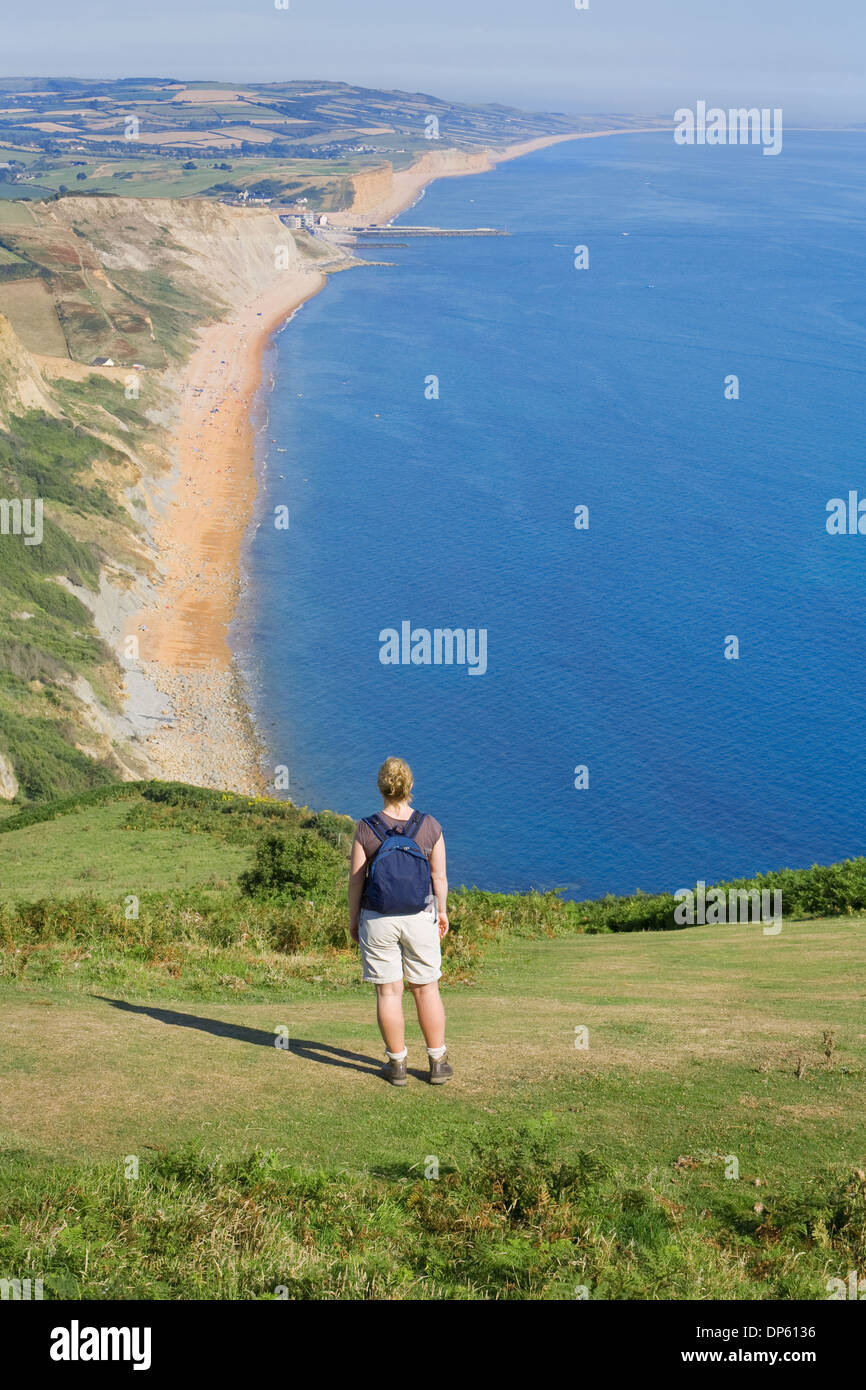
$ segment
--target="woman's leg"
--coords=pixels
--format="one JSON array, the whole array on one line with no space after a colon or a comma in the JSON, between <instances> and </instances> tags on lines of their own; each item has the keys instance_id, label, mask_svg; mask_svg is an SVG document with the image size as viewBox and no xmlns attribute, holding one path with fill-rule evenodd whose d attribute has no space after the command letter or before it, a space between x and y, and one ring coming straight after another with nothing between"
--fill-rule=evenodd
<instances>
[{"instance_id":1,"label":"woman's leg","mask_svg":"<svg viewBox=\"0 0 866 1390\"><path fill-rule=\"evenodd\" d=\"M403 1051L405 1044L404 1020L402 1006L403 980L377 985L377 1018L387 1052L397 1054Z\"/></svg>"},{"instance_id":2,"label":"woman's leg","mask_svg":"<svg viewBox=\"0 0 866 1390\"><path fill-rule=\"evenodd\" d=\"M415 999L419 1022L427 1047L431 1049L439 1049L445 1045L445 1013L439 990L438 981L427 984L409 986Z\"/></svg>"}]
</instances>

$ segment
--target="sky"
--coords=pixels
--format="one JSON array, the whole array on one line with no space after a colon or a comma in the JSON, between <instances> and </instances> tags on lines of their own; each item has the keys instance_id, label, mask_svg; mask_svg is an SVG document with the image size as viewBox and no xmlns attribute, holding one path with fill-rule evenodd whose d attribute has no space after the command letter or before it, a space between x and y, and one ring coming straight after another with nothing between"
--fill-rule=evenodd
<instances>
[{"instance_id":1,"label":"sky","mask_svg":"<svg viewBox=\"0 0 866 1390\"><path fill-rule=\"evenodd\" d=\"M866 0L589 0L589 10L576 10L574 0L45 0L23 7L18 0L0 0L0 76L169 77L245 82L317 78L428 93L451 100L505 103L535 110L666 113L704 98L709 104L783 107L787 123L866 121Z\"/></svg>"}]
</instances>

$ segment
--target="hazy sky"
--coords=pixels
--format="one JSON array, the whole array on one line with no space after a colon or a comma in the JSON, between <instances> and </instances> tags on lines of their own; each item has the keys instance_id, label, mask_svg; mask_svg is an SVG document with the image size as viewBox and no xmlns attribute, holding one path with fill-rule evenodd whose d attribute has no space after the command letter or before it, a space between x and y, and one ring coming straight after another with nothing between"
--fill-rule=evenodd
<instances>
[{"instance_id":1,"label":"hazy sky","mask_svg":"<svg viewBox=\"0 0 866 1390\"><path fill-rule=\"evenodd\" d=\"M19 0L0 0L0 75L161 76L247 81L321 78L432 93L451 99L504 102L540 110L669 112L702 98L721 105L783 106L786 120L866 120L866 0L589 0L589 11L576 11L573 0L289 0L289 10L276 10L275 0L43 0L23 7Z\"/></svg>"}]
</instances>

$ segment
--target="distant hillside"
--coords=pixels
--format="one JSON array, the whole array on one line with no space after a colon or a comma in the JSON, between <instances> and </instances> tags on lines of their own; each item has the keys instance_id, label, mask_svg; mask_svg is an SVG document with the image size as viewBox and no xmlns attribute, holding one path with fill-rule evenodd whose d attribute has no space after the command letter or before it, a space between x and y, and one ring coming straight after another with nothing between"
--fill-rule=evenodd
<instances>
[{"instance_id":1,"label":"distant hillside","mask_svg":"<svg viewBox=\"0 0 866 1390\"><path fill-rule=\"evenodd\" d=\"M615 115L574 117L560 113L528 113L505 106L449 103L429 94L374 90L327 82L240 84L151 79L106 82L66 79L0 79L0 197L42 198L61 191L165 197L200 195L227 197L245 191L258 196L308 199L311 206L330 212L346 208L351 196L350 179L360 171L388 163L398 170L435 146L477 153L556 134L663 124L662 118Z\"/></svg>"},{"instance_id":2,"label":"distant hillside","mask_svg":"<svg viewBox=\"0 0 866 1390\"><path fill-rule=\"evenodd\" d=\"M134 79L110 82L70 79L0 80L5 109L0 115L0 134L5 139L20 138L45 150L84 145L104 151L118 147L128 153L131 141L126 132L130 116L138 119L137 143L143 148L186 150L219 154L251 147L253 153L277 144L281 154L317 157L364 152L388 154L428 146L428 118L435 115L443 143L469 149L518 142L541 136L611 125L611 119L627 125L632 117L580 118L558 113L530 113L499 104L475 105L448 102L430 94L368 89L334 82L302 82L251 84Z\"/></svg>"}]
</instances>

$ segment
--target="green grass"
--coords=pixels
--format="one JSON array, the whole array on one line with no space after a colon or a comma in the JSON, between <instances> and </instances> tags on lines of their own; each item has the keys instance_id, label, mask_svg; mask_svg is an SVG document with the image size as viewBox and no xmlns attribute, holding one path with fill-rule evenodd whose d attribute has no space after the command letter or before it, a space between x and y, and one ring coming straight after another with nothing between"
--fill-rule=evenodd
<instances>
[{"instance_id":1,"label":"green grass","mask_svg":"<svg viewBox=\"0 0 866 1390\"><path fill-rule=\"evenodd\" d=\"M21 200L42 200L53 192L48 186L33 182L24 184L0 184L0 200L16 201Z\"/></svg>"},{"instance_id":2,"label":"green grass","mask_svg":"<svg viewBox=\"0 0 866 1390\"><path fill-rule=\"evenodd\" d=\"M126 830L129 806L123 802L86 809L78 815L61 818L48 825L37 824L16 832L11 844L0 847L2 869L1 898L9 901L32 896L36 887L34 869L36 865L51 896L70 896L85 891L104 899L120 900L130 890L142 894L188 889L199 885L233 885L250 860L250 849L236 845L226 845L205 834L156 835L151 831ZM103 852L107 841L115 846L109 856Z\"/></svg>"},{"instance_id":3,"label":"green grass","mask_svg":"<svg viewBox=\"0 0 866 1390\"><path fill-rule=\"evenodd\" d=\"M26 203L12 200L0 200L0 226L13 226L22 225L33 226L35 222L33 215L27 207Z\"/></svg>"},{"instance_id":4,"label":"green grass","mask_svg":"<svg viewBox=\"0 0 866 1390\"><path fill-rule=\"evenodd\" d=\"M351 823L329 813L169 784L112 785L0 816L0 1005L4 1020L4 1100L0 1147L0 1266L12 1277L43 1277L50 1296L177 1298L299 1298L505 1299L610 1298L826 1299L826 1284L866 1259L866 1042L860 986L866 960L863 918L850 914L785 923L779 936L764 936L759 924L613 932L597 912L633 927L626 900L567 905L554 896L455 892L442 982L455 1080L442 1090L426 1086L418 1025L409 1022L410 1084L401 1092L383 1084L373 1002L346 934L344 898L331 879L345 857ZM265 838L320 844L319 854L259 860L277 874L237 887ZM826 893L849 881L845 872L811 871L803 882Z\"/></svg>"},{"instance_id":5,"label":"green grass","mask_svg":"<svg viewBox=\"0 0 866 1390\"><path fill-rule=\"evenodd\" d=\"M554 1116L514 1125L501 1120L476 1129L459 1160L431 1165L432 1154L410 1164L390 1156L384 1168L357 1173L303 1169L259 1145L238 1158L208 1156L198 1146L150 1155L134 1167L135 1156L87 1170L69 1165L50 1168L12 1158L0 1180L5 1216L0 1245L7 1267L43 1278L49 1298L422 1299L444 1300L618 1298L821 1298L834 1271L857 1266L863 1255L864 1184L829 1175L803 1199L789 1190L775 1190L760 1217L749 1209L748 1194L704 1181L716 1213L704 1208L698 1225L687 1184L638 1175L629 1185L599 1155L570 1146Z\"/></svg>"},{"instance_id":6,"label":"green grass","mask_svg":"<svg viewBox=\"0 0 866 1390\"><path fill-rule=\"evenodd\" d=\"M176 997L201 997L225 975L236 989L271 991L291 976L344 981L349 958L344 887L352 821L326 812L317 815L287 803L159 782L133 784L110 782L108 769L97 765L87 792L76 791L64 801L28 804L0 823L0 920L9 946L16 947L15 973L36 980L67 970L72 958L79 985L128 979L132 988L145 990L155 961L161 961ZM445 970L450 981L473 980L489 952L506 939L547 939L612 932L678 932L671 895L635 895L582 902L564 901L556 893L510 895L460 888L451 898L452 931L446 943ZM739 886L781 890L786 918L866 915L866 859L806 870L785 870L739 881ZM42 763L30 773L53 781L61 772L50 765L53 746L42 729ZM137 914L131 922L126 907L130 895L137 900ZM84 961L73 950L87 946ZM764 935L758 922L747 928Z\"/></svg>"},{"instance_id":7,"label":"green grass","mask_svg":"<svg viewBox=\"0 0 866 1390\"><path fill-rule=\"evenodd\" d=\"M198 168L192 170L183 169L187 156L143 156L136 159L101 158L97 155L81 156L83 167L72 165L68 158L59 161L54 168L39 170L39 185L53 195L63 186L69 195L98 194L122 197L173 198L206 195L228 183L243 188L263 179L273 180L289 201L306 196L314 197L315 205L332 211L339 205L339 184L349 176L383 160L366 156L356 156L349 160L297 160L269 157L252 157L227 150L220 158L191 156ZM27 197L33 184L4 185L10 197ZM219 162L229 163L230 170L215 169L212 165Z\"/></svg>"},{"instance_id":8,"label":"green grass","mask_svg":"<svg viewBox=\"0 0 866 1390\"><path fill-rule=\"evenodd\" d=\"M362 987L289 982L267 1002L176 1002L169 991L156 1004L127 999L115 984L78 992L63 980L3 987L6 1087L0 1257L17 1278L40 1274L54 1293L88 1297L270 1297L282 1285L292 1297L571 1298L580 1284L595 1298L824 1298L827 1278L844 1276L864 1255L864 1091L866 1049L855 981L865 965L862 926L837 922L790 926L775 940L743 927L507 944L489 960L479 985L445 989L455 1081L435 1092L415 1073L403 1093L387 1089L376 1075L380 1051L369 993ZM414 1025L409 1030L411 1072L424 1058ZM589 1050L574 1048L575 1025L589 1027ZM272 1045L280 1024L293 1040L289 1052ZM138 1179L126 1179L130 1155L140 1160ZM423 1177L435 1157L439 1178ZM734 1156L740 1176L724 1176Z\"/></svg>"}]
</instances>

